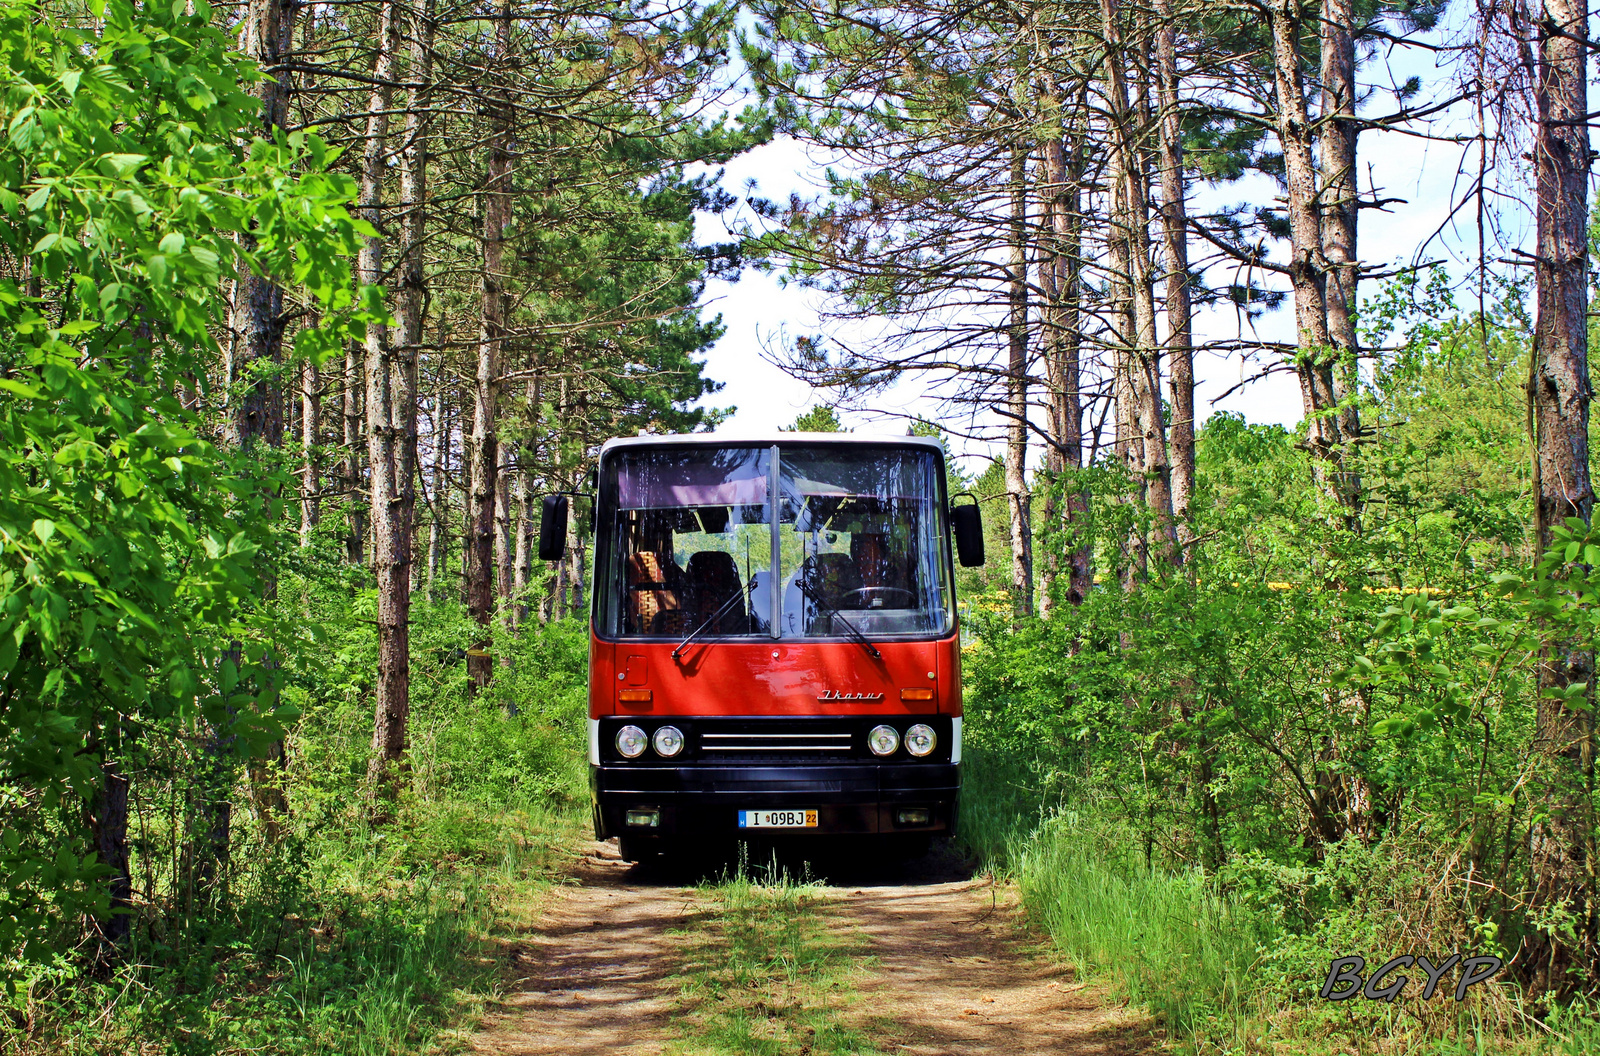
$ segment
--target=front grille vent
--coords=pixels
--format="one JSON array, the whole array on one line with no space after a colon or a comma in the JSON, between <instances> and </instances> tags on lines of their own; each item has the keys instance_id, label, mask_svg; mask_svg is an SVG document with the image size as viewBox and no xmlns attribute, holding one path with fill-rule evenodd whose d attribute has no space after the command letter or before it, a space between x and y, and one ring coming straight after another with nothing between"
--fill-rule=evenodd
<instances>
[{"instance_id":1,"label":"front grille vent","mask_svg":"<svg viewBox=\"0 0 1600 1056\"><path fill-rule=\"evenodd\" d=\"M817 732L807 733L765 733L749 732L727 733L703 733L700 738L702 751L709 753L755 753L764 752L850 754L852 736L847 732Z\"/></svg>"}]
</instances>

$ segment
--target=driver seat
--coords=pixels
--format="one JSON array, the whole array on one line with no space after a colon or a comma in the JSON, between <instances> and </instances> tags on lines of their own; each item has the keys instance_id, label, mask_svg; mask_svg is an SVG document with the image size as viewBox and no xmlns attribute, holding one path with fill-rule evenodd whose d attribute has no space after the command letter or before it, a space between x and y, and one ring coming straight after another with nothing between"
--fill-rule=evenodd
<instances>
[{"instance_id":1,"label":"driver seat","mask_svg":"<svg viewBox=\"0 0 1600 1056\"><path fill-rule=\"evenodd\" d=\"M854 559L847 553L823 553L815 555L811 582L815 590L834 609L858 609L864 607L860 597L846 599L846 595L865 587L862 574Z\"/></svg>"}]
</instances>

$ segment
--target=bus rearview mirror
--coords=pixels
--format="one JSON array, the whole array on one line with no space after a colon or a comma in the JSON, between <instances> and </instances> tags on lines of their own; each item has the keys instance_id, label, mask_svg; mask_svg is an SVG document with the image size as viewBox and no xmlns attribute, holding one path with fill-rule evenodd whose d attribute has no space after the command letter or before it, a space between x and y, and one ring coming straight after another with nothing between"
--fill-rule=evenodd
<instances>
[{"instance_id":1,"label":"bus rearview mirror","mask_svg":"<svg viewBox=\"0 0 1600 1056\"><path fill-rule=\"evenodd\" d=\"M539 559L543 561L556 561L562 558L565 551L568 521L568 499L566 495L555 494L544 496L542 502L541 521L539 543Z\"/></svg>"},{"instance_id":2,"label":"bus rearview mirror","mask_svg":"<svg viewBox=\"0 0 1600 1056\"><path fill-rule=\"evenodd\" d=\"M958 562L962 567L976 567L984 565L985 555L981 514L978 506L973 503L952 507L950 513L951 522L955 537Z\"/></svg>"}]
</instances>

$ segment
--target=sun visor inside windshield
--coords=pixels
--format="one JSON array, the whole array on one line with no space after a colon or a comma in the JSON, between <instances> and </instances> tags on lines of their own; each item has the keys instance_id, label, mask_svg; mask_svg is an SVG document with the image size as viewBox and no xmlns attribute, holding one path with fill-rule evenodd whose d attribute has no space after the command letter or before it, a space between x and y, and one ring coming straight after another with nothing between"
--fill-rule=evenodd
<instances>
[{"instance_id":1,"label":"sun visor inside windshield","mask_svg":"<svg viewBox=\"0 0 1600 1056\"><path fill-rule=\"evenodd\" d=\"M673 507L734 506L762 506L767 500L768 474L756 451L740 452L721 451L697 458L627 460L619 468L619 506L624 509L657 509Z\"/></svg>"}]
</instances>

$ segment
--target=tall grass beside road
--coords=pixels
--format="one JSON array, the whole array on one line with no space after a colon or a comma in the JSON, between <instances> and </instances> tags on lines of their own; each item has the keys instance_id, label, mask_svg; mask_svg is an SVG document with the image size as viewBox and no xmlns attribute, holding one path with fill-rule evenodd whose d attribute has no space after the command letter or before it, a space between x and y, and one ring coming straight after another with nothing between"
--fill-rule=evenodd
<instances>
[{"instance_id":1,"label":"tall grass beside road","mask_svg":"<svg viewBox=\"0 0 1600 1056\"><path fill-rule=\"evenodd\" d=\"M1535 1005L1506 977L1473 987L1463 1003L1451 997L1459 972L1450 973L1432 1000L1421 1000L1421 970L1404 971L1412 979L1398 1001L1325 1001L1318 995L1333 958L1354 952L1366 956L1368 973L1398 952L1447 955L1457 949L1450 935L1471 934L1473 923L1448 906L1427 904L1449 862L1419 846L1341 844L1312 866L1284 865L1259 855L1237 854L1217 873L1155 855L1150 861L1140 832L1107 818L1107 790L1026 756L979 746L969 752L964 779L960 847L979 865L1016 884L1024 912L1085 979L1104 983L1110 996L1146 1008L1158 1019L1173 1050L1198 1056L1269 1053L1285 1056L1332 1056L1345 1053L1434 1056L1485 1056L1502 1053L1574 1055L1600 1052L1595 1006L1582 1000L1556 1010ZM1417 920L1432 920L1431 928L1418 932Z\"/></svg>"}]
</instances>

